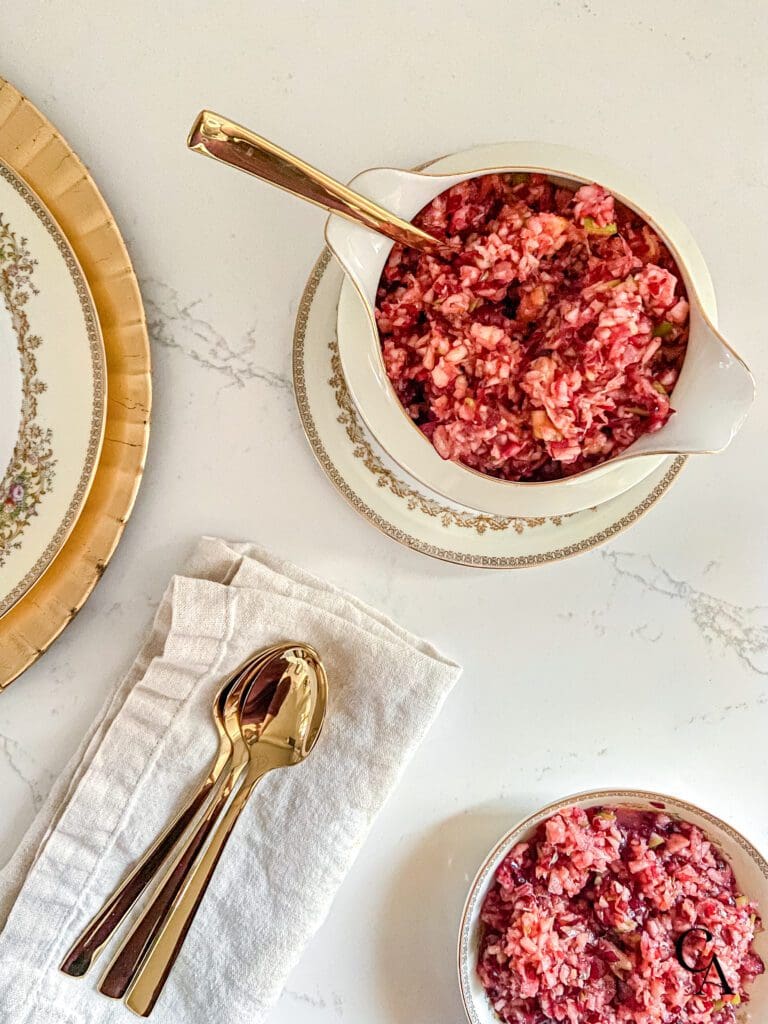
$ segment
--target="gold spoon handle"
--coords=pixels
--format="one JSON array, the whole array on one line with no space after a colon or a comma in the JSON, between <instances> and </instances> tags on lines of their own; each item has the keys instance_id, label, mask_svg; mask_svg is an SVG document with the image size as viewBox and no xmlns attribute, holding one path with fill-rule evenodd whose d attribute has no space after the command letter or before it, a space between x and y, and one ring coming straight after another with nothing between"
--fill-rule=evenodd
<instances>
[{"instance_id":1,"label":"gold spoon handle","mask_svg":"<svg viewBox=\"0 0 768 1024\"><path fill-rule=\"evenodd\" d=\"M329 211L343 216L404 245L437 255L445 252L450 246L400 218L271 142L220 115L204 110L197 117L188 137L187 145L190 149L245 171Z\"/></svg>"},{"instance_id":2,"label":"gold spoon handle","mask_svg":"<svg viewBox=\"0 0 768 1024\"><path fill-rule=\"evenodd\" d=\"M63 972L76 978L84 975L130 909L152 879L204 805L225 763L220 757L210 774L191 799L142 857L130 873L102 908L92 919L72 946L60 967Z\"/></svg>"},{"instance_id":3,"label":"gold spoon handle","mask_svg":"<svg viewBox=\"0 0 768 1024\"><path fill-rule=\"evenodd\" d=\"M181 892L177 896L156 937L129 988L125 1001L129 1009L143 1017L149 1016L161 992L178 955L231 833L256 784L269 770L269 764L259 769L252 763L243 785L236 793L213 835L207 848L194 865Z\"/></svg>"},{"instance_id":4,"label":"gold spoon handle","mask_svg":"<svg viewBox=\"0 0 768 1024\"><path fill-rule=\"evenodd\" d=\"M234 764L201 818L192 837L186 841L169 867L155 894L124 940L98 986L100 992L109 997L119 999L124 995L133 979L144 955L158 932L176 896L184 884L186 876L220 817L235 785L245 767L245 763Z\"/></svg>"},{"instance_id":5,"label":"gold spoon handle","mask_svg":"<svg viewBox=\"0 0 768 1024\"><path fill-rule=\"evenodd\" d=\"M75 977L84 975L141 894L153 879L205 805L231 759L232 744L222 736L217 756L208 776L188 802L148 849L101 909L91 920L70 949L60 967L63 972ZM265 658L278 650L280 646L272 646L246 661L232 675L227 685L229 689L248 684ZM220 691L219 700L224 691Z\"/></svg>"},{"instance_id":6,"label":"gold spoon handle","mask_svg":"<svg viewBox=\"0 0 768 1024\"><path fill-rule=\"evenodd\" d=\"M142 958L161 926L164 918L185 881L186 876L224 809L230 796L248 761L247 752L242 740L233 740L230 736L230 754L223 766L217 762L216 775L220 782L208 805L198 818L194 833L183 842L179 842L177 851L165 873L152 899L123 941L99 984L99 990L109 997L121 999L135 975ZM262 665L280 649L280 645L272 645L238 671L228 700L245 691L257 676Z\"/></svg>"}]
</instances>

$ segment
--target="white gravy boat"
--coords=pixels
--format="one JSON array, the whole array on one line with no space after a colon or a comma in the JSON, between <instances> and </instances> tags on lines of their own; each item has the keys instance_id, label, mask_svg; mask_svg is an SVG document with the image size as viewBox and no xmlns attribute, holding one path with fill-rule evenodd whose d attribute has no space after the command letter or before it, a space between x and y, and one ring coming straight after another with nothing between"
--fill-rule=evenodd
<instances>
[{"instance_id":1,"label":"white gravy boat","mask_svg":"<svg viewBox=\"0 0 768 1024\"><path fill-rule=\"evenodd\" d=\"M670 455L722 452L741 427L754 398L755 384L749 369L715 327L716 309L710 276L698 247L683 223L630 173L596 157L566 147L535 143L511 143L480 147L436 161L426 173L379 167L359 173L350 183L350 187L408 221L441 192L463 180L494 171L539 172L573 189L586 182L598 181L651 225L669 248L681 272L690 303L690 336L684 363L671 399L675 413L660 431L642 436L621 455L582 473L560 480L540 483L500 481L456 463L444 462L403 410L384 371L374 313L377 285L393 241L335 214L328 218L325 239L353 285L343 287L339 310L339 345L343 368L352 396L372 433L391 458L428 487L462 505L492 514L533 516L563 514L596 505L634 486Z\"/></svg>"}]
</instances>

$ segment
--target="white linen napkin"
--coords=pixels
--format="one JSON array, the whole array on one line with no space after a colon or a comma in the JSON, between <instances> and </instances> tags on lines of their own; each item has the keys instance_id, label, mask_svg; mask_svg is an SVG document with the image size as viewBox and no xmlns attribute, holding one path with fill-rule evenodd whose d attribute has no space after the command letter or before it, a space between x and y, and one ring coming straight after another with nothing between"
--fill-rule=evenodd
<instances>
[{"instance_id":1,"label":"white linen napkin","mask_svg":"<svg viewBox=\"0 0 768 1024\"><path fill-rule=\"evenodd\" d=\"M285 639L306 640L319 650L329 675L329 707L323 732L310 758L299 766L271 774L260 783L235 829L152 1018L158 1024L261 1021L279 996L288 973L323 920L372 823L460 673L458 666L360 601L253 547L206 538L199 545L185 575L174 577L160 605L150 637L0 878L0 1020L19 1024L95 1024L136 1019L122 1004L100 995L94 985L109 958L105 954L85 979L70 979L57 969L72 941L205 773L218 746L210 708L222 678L254 650Z\"/></svg>"}]
</instances>

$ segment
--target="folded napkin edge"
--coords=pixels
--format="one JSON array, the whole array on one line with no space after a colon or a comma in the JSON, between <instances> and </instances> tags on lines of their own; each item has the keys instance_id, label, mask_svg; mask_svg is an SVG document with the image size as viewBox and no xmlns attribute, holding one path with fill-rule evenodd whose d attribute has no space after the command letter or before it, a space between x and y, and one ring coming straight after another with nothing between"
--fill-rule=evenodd
<instances>
[{"instance_id":1,"label":"folded napkin edge","mask_svg":"<svg viewBox=\"0 0 768 1024\"><path fill-rule=\"evenodd\" d=\"M278 585L285 578L300 588L334 595L378 625L386 628L395 638L426 655L450 667L461 668L454 660L442 652L423 636L406 629L390 617L350 592L312 573L260 546L251 542L233 542L206 535L199 540L186 567L195 571L191 574L199 578L203 575L214 582L220 582L232 586L238 586L238 577L248 563L268 573L272 582ZM224 570L222 579L214 580L209 574L216 563L220 566L219 572Z\"/></svg>"}]
</instances>

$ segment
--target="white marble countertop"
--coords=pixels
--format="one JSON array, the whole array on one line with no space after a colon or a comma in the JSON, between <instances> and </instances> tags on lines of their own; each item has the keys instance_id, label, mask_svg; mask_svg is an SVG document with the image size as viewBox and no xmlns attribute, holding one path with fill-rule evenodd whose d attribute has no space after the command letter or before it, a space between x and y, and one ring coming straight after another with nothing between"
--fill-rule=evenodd
<instances>
[{"instance_id":1,"label":"white marble countertop","mask_svg":"<svg viewBox=\"0 0 768 1024\"><path fill-rule=\"evenodd\" d=\"M705 805L768 849L768 543L764 440L768 427L763 269L768 263L768 152L765 139L767 14L749 0L628 4L610 0L462 3L219 2L27 3L4 6L0 20L1 72L43 109L88 164L120 223L137 268L151 325L155 364L153 434L145 482L124 540L94 595L60 641L0 699L0 863L10 854L109 691L130 663L166 582L202 532L257 541L363 597L463 662L465 675L376 826L320 933L307 951L272 1019L278 1024L350 1022L441 1024L462 1021L453 965L456 927L468 880L492 841L522 813L569 792L600 786L636 785L673 793ZM482 141L523 138L562 142L604 153L650 178L692 229L709 263L719 298L721 328L755 371L760 395L746 426L726 455L691 459L676 485L649 515L606 547L565 563L526 572L489 573L434 562L383 537L346 505L323 476L301 432L289 379L290 343L299 295L322 242L323 214L276 191L187 155L183 142L192 117L204 105L231 115L343 178L373 163L408 165Z\"/></svg>"}]
</instances>

